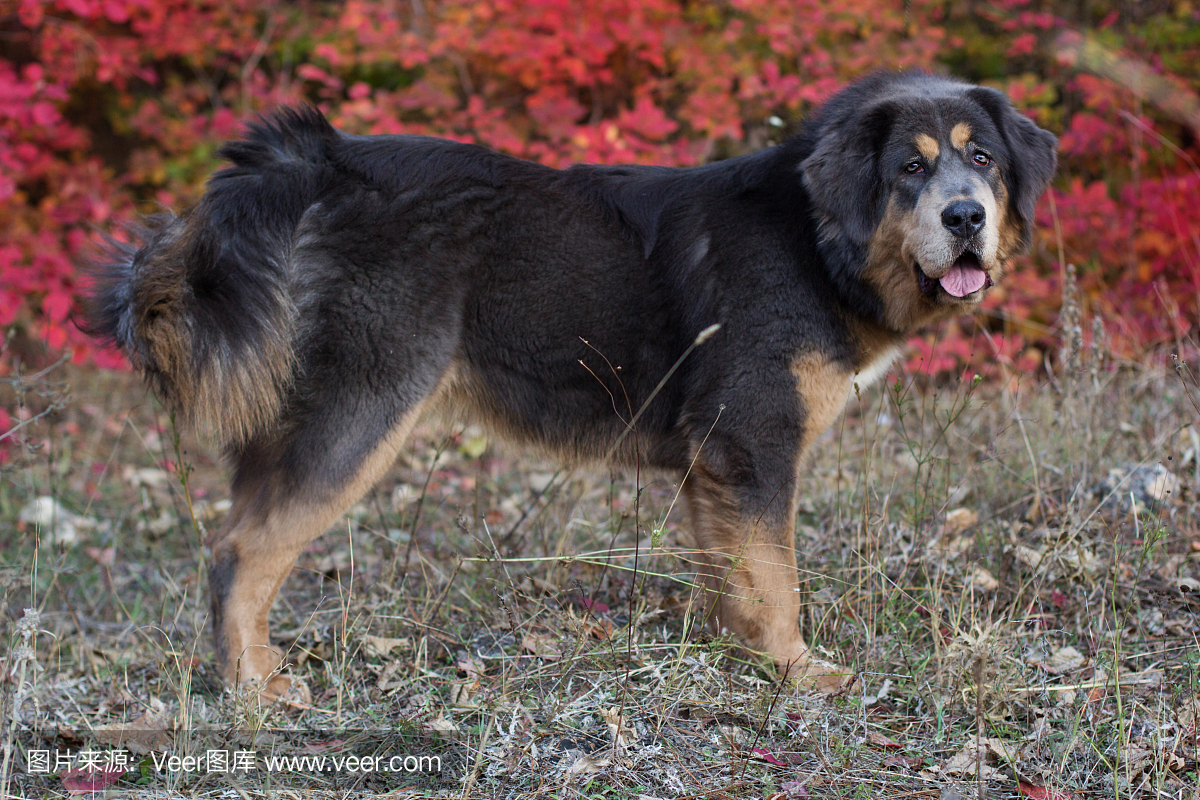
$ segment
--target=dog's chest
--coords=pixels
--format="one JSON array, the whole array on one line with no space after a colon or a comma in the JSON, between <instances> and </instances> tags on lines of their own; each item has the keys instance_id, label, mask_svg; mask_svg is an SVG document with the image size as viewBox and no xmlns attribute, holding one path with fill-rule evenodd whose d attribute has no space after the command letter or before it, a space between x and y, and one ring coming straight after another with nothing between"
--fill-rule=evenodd
<instances>
[{"instance_id":1,"label":"dog's chest","mask_svg":"<svg viewBox=\"0 0 1200 800\"><path fill-rule=\"evenodd\" d=\"M901 352L900 345L890 345L869 356L857 370L847 369L844 364L817 354L798 356L792 363L792 371L797 381L796 387L804 413L804 435L802 445L803 451L833 423L857 389L862 391L883 377Z\"/></svg>"}]
</instances>

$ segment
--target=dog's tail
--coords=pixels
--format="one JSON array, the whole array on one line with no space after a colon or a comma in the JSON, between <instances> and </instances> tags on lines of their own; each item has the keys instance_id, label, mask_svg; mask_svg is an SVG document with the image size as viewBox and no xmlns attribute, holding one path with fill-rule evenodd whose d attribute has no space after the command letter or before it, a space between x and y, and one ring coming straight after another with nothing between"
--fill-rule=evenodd
<instances>
[{"instance_id":1,"label":"dog's tail","mask_svg":"<svg viewBox=\"0 0 1200 800\"><path fill-rule=\"evenodd\" d=\"M297 315L291 254L297 227L306 209L318 200L333 173L333 150L340 135L315 109L285 110L250 127L246 139L225 145L219 153L233 163L213 176L201 201L184 215L158 215L136 232L143 243L141 247L110 240L109 259L97 269L84 330L123 349L163 401L187 423L206 425L224 442L244 442L277 419L296 366Z\"/></svg>"}]
</instances>

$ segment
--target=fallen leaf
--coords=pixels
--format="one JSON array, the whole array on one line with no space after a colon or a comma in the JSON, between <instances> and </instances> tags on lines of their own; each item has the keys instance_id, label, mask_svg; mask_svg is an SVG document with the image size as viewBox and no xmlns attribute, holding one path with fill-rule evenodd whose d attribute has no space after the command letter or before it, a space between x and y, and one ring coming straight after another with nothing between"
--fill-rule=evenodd
<instances>
[{"instance_id":1,"label":"fallen leaf","mask_svg":"<svg viewBox=\"0 0 1200 800\"><path fill-rule=\"evenodd\" d=\"M151 710L131 721L100 726L94 730L94 736L99 743L129 750L136 755L145 755L153 751L161 751L171 749L173 742L166 720L159 714Z\"/></svg>"},{"instance_id":2,"label":"fallen leaf","mask_svg":"<svg viewBox=\"0 0 1200 800\"><path fill-rule=\"evenodd\" d=\"M974 525L978 522L979 516L977 512L971 509L965 508L956 508L947 513L943 529L947 532L958 532Z\"/></svg>"},{"instance_id":3,"label":"fallen leaf","mask_svg":"<svg viewBox=\"0 0 1200 800\"><path fill-rule=\"evenodd\" d=\"M768 763L779 766L787 766L784 762L778 759L767 750L763 748L753 748L752 753Z\"/></svg>"},{"instance_id":4,"label":"fallen leaf","mask_svg":"<svg viewBox=\"0 0 1200 800\"><path fill-rule=\"evenodd\" d=\"M914 770L924 766L925 762L925 758L920 756L908 756L896 754L886 757L882 762L883 766L899 767L907 769Z\"/></svg>"},{"instance_id":5,"label":"fallen leaf","mask_svg":"<svg viewBox=\"0 0 1200 800\"><path fill-rule=\"evenodd\" d=\"M582 596L578 598L579 604L584 608L596 614L607 614L610 610L606 603Z\"/></svg>"},{"instance_id":6,"label":"fallen leaf","mask_svg":"<svg viewBox=\"0 0 1200 800\"><path fill-rule=\"evenodd\" d=\"M546 660L558 660L561 656L558 638L548 633L526 633L522 638L522 646L526 651Z\"/></svg>"},{"instance_id":7,"label":"fallen leaf","mask_svg":"<svg viewBox=\"0 0 1200 800\"><path fill-rule=\"evenodd\" d=\"M582 755L567 769L567 775L572 775L589 774L600 770L610 765L611 759L590 755Z\"/></svg>"},{"instance_id":8,"label":"fallen leaf","mask_svg":"<svg viewBox=\"0 0 1200 800\"><path fill-rule=\"evenodd\" d=\"M122 768L102 767L92 768L78 768L65 771L60 775L65 789L72 794L102 792L117 782L126 770Z\"/></svg>"},{"instance_id":9,"label":"fallen leaf","mask_svg":"<svg viewBox=\"0 0 1200 800\"><path fill-rule=\"evenodd\" d=\"M1017 753L1015 749L1016 745L994 738L985 738L982 743L987 749L989 753L997 758L1007 762L1012 762L1017 760Z\"/></svg>"},{"instance_id":10,"label":"fallen leaf","mask_svg":"<svg viewBox=\"0 0 1200 800\"><path fill-rule=\"evenodd\" d=\"M1136 772L1140 772L1146 769L1150 764L1155 754L1153 750L1143 748L1134 746L1128 748L1121 754L1124 768Z\"/></svg>"},{"instance_id":11,"label":"fallen leaf","mask_svg":"<svg viewBox=\"0 0 1200 800\"><path fill-rule=\"evenodd\" d=\"M545 491L550 485L555 477L555 473L545 472L533 472L528 474L527 479L531 488L534 492L541 493Z\"/></svg>"},{"instance_id":12,"label":"fallen leaf","mask_svg":"<svg viewBox=\"0 0 1200 800\"><path fill-rule=\"evenodd\" d=\"M115 547L99 548L89 546L85 548L85 553L96 561L101 566L111 567L114 563L115 555Z\"/></svg>"},{"instance_id":13,"label":"fallen leaf","mask_svg":"<svg viewBox=\"0 0 1200 800\"><path fill-rule=\"evenodd\" d=\"M465 437L459 445L459 450L465 455L472 459L478 458L486 451L488 444L488 440L486 435L476 435L478 436Z\"/></svg>"},{"instance_id":14,"label":"fallen leaf","mask_svg":"<svg viewBox=\"0 0 1200 800\"><path fill-rule=\"evenodd\" d=\"M1000 586L999 581L987 570L981 567L977 567L972 574L970 580L971 585L975 588L985 592L989 592L996 591Z\"/></svg>"},{"instance_id":15,"label":"fallen leaf","mask_svg":"<svg viewBox=\"0 0 1200 800\"><path fill-rule=\"evenodd\" d=\"M1161 502L1170 498L1173 494L1178 496L1178 479L1160 464L1149 467L1143 477L1143 485L1145 493L1151 498Z\"/></svg>"},{"instance_id":16,"label":"fallen leaf","mask_svg":"<svg viewBox=\"0 0 1200 800\"><path fill-rule=\"evenodd\" d=\"M1030 568L1036 570L1040 565L1045 555L1039 551L1024 545L1016 545L1013 549L1013 553L1016 559Z\"/></svg>"},{"instance_id":17,"label":"fallen leaf","mask_svg":"<svg viewBox=\"0 0 1200 800\"><path fill-rule=\"evenodd\" d=\"M1177 589L1182 594L1193 596L1200 596L1200 581L1187 577L1177 580Z\"/></svg>"},{"instance_id":18,"label":"fallen leaf","mask_svg":"<svg viewBox=\"0 0 1200 800\"><path fill-rule=\"evenodd\" d=\"M619 707L614 706L606 709L601 709L600 713L609 728L609 734L614 743L622 745L636 742L638 738L636 733L630 725L624 720L622 712Z\"/></svg>"},{"instance_id":19,"label":"fallen leaf","mask_svg":"<svg viewBox=\"0 0 1200 800\"><path fill-rule=\"evenodd\" d=\"M585 621L583 626L592 637L599 640L606 640L611 638L614 628L613 623L609 620L592 620Z\"/></svg>"},{"instance_id":20,"label":"fallen leaf","mask_svg":"<svg viewBox=\"0 0 1200 800\"><path fill-rule=\"evenodd\" d=\"M998 739L988 738L981 741L970 741L956 754L941 765L941 770L948 774L968 776L986 779L995 773L996 769L988 764L988 760L995 761L999 759L1005 761L1013 761L1014 755L1009 745ZM979 775L975 775L978 766Z\"/></svg>"},{"instance_id":21,"label":"fallen leaf","mask_svg":"<svg viewBox=\"0 0 1200 800\"><path fill-rule=\"evenodd\" d=\"M477 658L473 655L467 655L456 662L456 667L465 672L468 678L479 678L486 672L486 668L482 661Z\"/></svg>"},{"instance_id":22,"label":"fallen leaf","mask_svg":"<svg viewBox=\"0 0 1200 800\"><path fill-rule=\"evenodd\" d=\"M363 649L367 655L380 658L386 658L392 650L398 647L406 647L411 645L411 640L408 638L393 638L368 635L364 637L364 644Z\"/></svg>"},{"instance_id":23,"label":"fallen leaf","mask_svg":"<svg viewBox=\"0 0 1200 800\"><path fill-rule=\"evenodd\" d=\"M437 717L422 724L423 728L448 738L452 735L457 733L459 729L454 723L446 719L442 714Z\"/></svg>"},{"instance_id":24,"label":"fallen leaf","mask_svg":"<svg viewBox=\"0 0 1200 800\"><path fill-rule=\"evenodd\" d=\"M1043 669L1054 676L1079 669L1086 665L1089 660L1073 647L1067 646L1058 649L1047 657L1039 659L1031 659L1030 663Z\"/></svg>"},{"instance_id":25,"label":"fallen leaf","mask_svg":"<svg viewBox=\"0 0 1200 800\"><path fill-rule=\"evenodd\" d=\"M905 746L901 743L896 741L881 733L876 731L869 731L868 738L871 743L881 747L894 748L902 748Z\"/></svg>"},{"instance_id":26,"label":"fallen leaf","mask_svg":"<svg viewBox=\"0 0 1200 800\"><path fill-rule=\"evenodd\" d=\"M474 698L479 688L479 681L472 679L468 679L463 681L456 681L450 684L449 698L450 704L455 707L464 708L476 708L478 705Z\"/></svg>"},{"instance_id":27,"label":"fallen leaf","mask_svg":"<svg viewBox=\"0 0 1200 800\"><path fill-rule=\"evenodd\" d=\"M28 502L18 513L18 521L36 527L41 533L40 542L46 546L74 544L78 539L79 517L68 510L54 498L50 496L42 496Z\"/></svg>"},{"instance_id":28,"label":"fallen leaf","mask_svg":"<svg viewBox=\"0 0 1200 800\"><path fill-rule=\"evenodd\" d=\"M1052 790L1045 787L1037 786L1022 781L1018 783L1018 793L1022 796L1033 798L1035 800L1072 800L1073 796L1071 793Z\"/></svg>"},{"instance_id":29,"label":"fallen leaf","mask_svg":"<svg viewBox=\"0 0 1200 800\"><path fill-rule=\"evenodd\" d=\"M122 471L122 478L135 487L144 487L154 490L164 490L172 481L172 476L165 470L154 468L136 468L132 466L126 466Z\"/></svg>"}]
</instances>

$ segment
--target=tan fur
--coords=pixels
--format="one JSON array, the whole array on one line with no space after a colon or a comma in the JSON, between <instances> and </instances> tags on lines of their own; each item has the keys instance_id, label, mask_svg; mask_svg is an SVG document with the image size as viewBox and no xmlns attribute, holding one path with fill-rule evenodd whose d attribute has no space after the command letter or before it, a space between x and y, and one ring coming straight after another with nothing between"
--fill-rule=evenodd
<instances>
[{"instance_id":1,"label":"tan fur","mask_svg":"<svg viewBox=\"0 0 1200 800\"><path fill-rule=\"evenodd\" d=\"M1020 224L1014 215L1010 213L1009 204L1009 198L1005 184L1001 182L996 192L996 202L998 210L998 218L997 225L999 232L999 241L997 259L1000 263L1002 273L1008 262L1013 256L1023 251L1022 232ZM993 275L993 279L999 280L999 275Z\"/></svg>"},{"instance_id":2,"label":"tan fur","mask_svg":"<svg viewBox=\"0 0 1200 800\"><path fill-rule=\"evenodd\" d=\"M849 317L845 320L854 342L856 355L854 383L858 383L860 389L864 389L870 383L860 382L860 376L878 369L881 361L886 360L889 365L899 354L898 348L903 348L905 336L865 320L859 317Z\"/></svg>"},{"instance_id":3,"label":"tan fur","mask_svg":"<svg viewBox=\"0 0 1200 800\"><path fill-rule=\"evenodd\" d=\"M854 373L848 371L824 357L815 355L802 355L793 360L791 367L797 381L797 389L805 412L804 435L799 458L803 459L812 443L829 427L841 412L852 393Z\"/></svg>"},{"instance_id":4,"label":"tan fur","mask_svg":"<svg viewBox=\"0 0 1200 800\"><path fill-rule=\"evenodd\" d=\"M868 260L863 272L863 280L871 286L884 304L883 324L892 332L908 332L935 318L939 312L939 308L916 289L912 261L906 261L903 252L907 236L915 225L910 214L905 213L893 199L889 204L881 221L868 245Z\"/></svg>"},{"instance_id":5,"label":"tan fur","mask_svg":"<svg viewBox=\"0 0 1200 800\"><path fill-rule=\"evenodd\" d=\"M968 124L960 122L953 127L950 133L950 140L953 146L961 151L965 151L973 133L972 129Z\"/></svg>"},{"instance_id":6,"label":"tan fur","mask_svg":"<svg viewBox=\"0 0 1200 800\"><path fill-rule=\"evenodd\" d=\"M841 688L850 674L846 669L813 658L798 630L797 621L801 607L794 536L794 487L783 487L779 501L787 506L787 513L774 515L787 520L786 524L746 519L740 512L730 491L708 473L700 454L695 468L684 487L691 515L698 555L699 591L702 596L708 624L719 633L730 632L773 657L787 675L806 678L824 692Z\"/></svg>"},{"instance_id":7,"label":"tan fur","mask_svg":"<svg viewBox=\"0 0 1200 800\"><path fill-rule=\"evenodd\" d=\"M178 233L165 230L152 262L143 269L146 276L138 285L134 305L140 311L136 338L148 343L152 364L139 364L131 353L136 366L143 367L164 402L190 426L203 426L220 442L244 442L276 420L295 366L293 343L296 313L289 297L277 297L278 318L263 321L263 332L253 349L238 353L221 352L198 364L187 315L187 260L195 250L194 229L200 224L198 216L189 221L181 218L172 224L185 227Z\"/></svg>"},{"instance_id":8,"label":"tan fur","mask_svg":"<svg viewBox=\"0 0 1200 800\"><path fill-rule=\"evenodd\" d=\"M917 135L914 139L914 143L921 155L931 162L936 161L940 151L940 147L937 140L927 134L922 133Z\"/></svg>"},{"instance_id":9,"label":"tan fur","mask_svg":"<svg viewBox=\"0 0 1200 800\"><path fill-rule=\"evenodd\" d=\"M292 377L294 357L289 340L273 337L262 342L254 357L249 357L225 370L213 368L199 370L196 374L195 402L190 406L189 415L193 421L207 427L219 441L244 441L273 422L278 417L284 388Z\"/></svg>"},{"instance_id":10,"label":"tan fur","mask_svg":"<svg viewBox=\"0 0 1200 800\"><path fill-rule=\"evenodd\" d=\"M268 614L277 593L304 546L322 534L387 471L406 440L423 407L418 407L405 414L363 463L351 481L327 498L301 498L285 505L268 502L264 508L261 499L275 496L274 487L235 497L230 514L210 543L215 564L234 557L236 564L227 596L213 600L221 606L216 615L223 621L219 651L225 658L219 666L228 685L236 687L246 684L263 688L266 698L280 697L290 687L290 679L278 674L283 654L270 645Z\"/></svg>"}]
</instances>

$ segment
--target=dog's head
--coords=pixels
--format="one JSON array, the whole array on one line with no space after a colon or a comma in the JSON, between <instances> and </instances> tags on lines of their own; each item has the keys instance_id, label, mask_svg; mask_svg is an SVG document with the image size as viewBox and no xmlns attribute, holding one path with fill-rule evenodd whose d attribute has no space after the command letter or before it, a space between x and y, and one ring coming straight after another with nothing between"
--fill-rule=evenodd
<instances>
[{"instance_id":1,"label":"dog's head","mask_svg":"<svg viewBox=\"0 0 1200 800\"><path fill-rule=\"evenodd\" d=\"M810 152L801 164L804 182L818 218L822 250L841 288L869 297L879 322L896 331L909 330L935 318L972 309L1002 276L1010 258L1028 249L1034 207L1055 170L1055 137L1014 110L1002 92L921 73L879 74L856 83L832 99L809 126Z\"/></svg>"}]
</instances>

